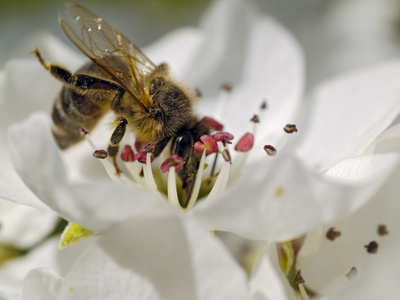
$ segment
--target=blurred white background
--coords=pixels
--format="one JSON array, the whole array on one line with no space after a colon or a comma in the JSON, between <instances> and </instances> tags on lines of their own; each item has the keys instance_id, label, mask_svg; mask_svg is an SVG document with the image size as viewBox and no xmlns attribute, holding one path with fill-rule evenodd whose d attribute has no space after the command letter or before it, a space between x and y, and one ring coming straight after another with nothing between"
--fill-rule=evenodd
<instances>
[{"instance_id":1,"label":"blurred white background","mask_svg":"<svg viewBox=\"0 0 400 300\"><path fill-rule=\"evenodd\" d=\"M327 78L348 70L368 66L400 55L400 0L254 0L261 11L276 18L294 34L304 49L307 69L307 87L310 88ZM145 46L175 28L183 26L197 26L200 17L211 1L207 0L149 0L145 1L133 0L129 1L119 0L110 1L98 0L85 0L79 2L105 19L114 26L118 28L139 47ZM57 23L58 14L63 12L64 5L62 0L22 0L10 1L0 0L0 68L12 57L27 56L34 45L35 36L40 32L46 31L52 33L62 40L68 41Z\"/></svg>"}]
</instances>

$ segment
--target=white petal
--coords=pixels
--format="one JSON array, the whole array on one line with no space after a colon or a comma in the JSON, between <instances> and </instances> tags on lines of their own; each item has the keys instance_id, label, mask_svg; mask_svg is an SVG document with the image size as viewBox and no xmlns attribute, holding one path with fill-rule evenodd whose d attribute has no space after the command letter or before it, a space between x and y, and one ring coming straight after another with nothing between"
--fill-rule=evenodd
<instances>
[{"instance_id":1,"label":"white petal","mask_svg":"<svg viewBox=\"0 0 400 300\"><path fill-rule=\"evenodd\" d=\"M20 176L28 186L42 201L67 220L86 226L90 229L97 231L101 231L114 223L136 215L156 206L163 210L161 197L144 189L135 188L127 186L110 183L69 184L59 151L50 132L50 127L48 117L42 114L33 114L25 123L15 125L11 128L9 136L11 153L14 165Z\"/></svg>"},{"instance_id":2,"label":"white petal","mask_svg":"<svg viewBox=\"0 0 400 300\"><path fill-rule=\"evenodd\" d=\"M52 270L48 268L42 267L43 268L34 269L29 272L26 277L24 281L23 292L23 300L53 300L57 299L57 296L63 280L57 273Z\"/></svg>"},{"instance_id":3,"label":"white petal","mask_svg":"<svg viewBox=\"0 0 400 300\"><path fill-rule=\"evenodd\" d=\"M40 210L22 205L20 205L6 201L0 201L0 220L1 224L0 237L0 243L14 246L20 249L25 249L31 247L43 239L53 231L57 221L59 220L58 216L52 212Z\"/></svg>"},{"instance_id":4,"label":"white petal","mask_svg":"<svg viewBox=\"0 0 400 300\"><path fill-rule=\"evenodd\" d=\"M251 300L270 300L297 299L293 289L292 289L282 271L279 264L276 246L272 243L270 244L264 249L254 267L250 282L251 296Z\"/></svg>"},{"instance_id":5,"label":"white petal","mask_svg":"<svg viewBox=\"0 0 400 300\"><path fill-rule=\"evenodd\" d=\"M233 232L248 238L259 240L276 240L281 241L294 238L317 226L331 222L359 208L364 204L383 183L397 164L397 154L386 154L368 157L350 159L342 164L348 168L338 167L337 172L332 172L331 176L335 175L341 182L327 176L323 176L308 168L299 160L291 156L282 157L274 164L267 165L260 163L258 167L250 172L246 172L234 186L215 198L199 203L191 213L209 230L214 229Z\"/></svg>"},{"instance_id":6,"label":"white petal","mask_svg":"<svg viewBox=\"0 0 400 300\"><path fill-rule=\"evenodd\" d=\"M117 225L105 233L99 241L100 248L93 247L77 261L68 275L62 293L62 299L99 299L103 295L109 295L109 299L245 299L247 293L246 278L243 272L220 244L192 222L174 213L156 214L150 217L140 216L126 222Z\"/></svg>"},{"instance_id":7,"label":"white petal","mask_svg":"<svg viewBox=\"0 0 400 300\"><path fill-rule=\"evenodd\" d=\"M297 149L298 153L308 161L322 170L326 169L340 160L358 154L393 121L400 111L400 85L396 82L400 75L400 61L395 61L390 63L353 74L342 76L323 85L315 92L308 117L308 122L304 128L299 128L299 134L301 133L303 139Z\"/></svg>"},{"instance_id":8,"label":"white petal","mask_svg":"<svg viewBox=\"0 0 400 300\"><path fill-rule=\"evenodd\" d=\"M375 299L385 296L389 299L395 299L399 292L398 281L398 267L400 263L398 253L400 237L400 220L398 216L400 205L398 198L400 191L398 180L400 176L400 169L398 166L376 195L362 208L341 221L330 224L326 227L332 227L341 232L341 236L333 241L328 240L323 236L320 248L312 256L302 255L298 258L298 264L309 287L323 295L331 295L330 299L355 299L368 298ZM378 250L376 254L368 254L364 246L375 240L378 244ZM359 271L357 277L349 282L345 276L353 266ZM385 225L389 234L381 236L377 233L378 225ZM395 146L399 143L389 143ZM383 139L383 143L389 140Z\"/></svg>"},{"instance_id":9,"label":"white petal","mask_svg":"<svg viewBox=\"0 0 400 300\"><path fill-rule=\"evenodd\" d=\"M56 260L58 239L57 238L48 240L44 243L31 251L26 255L4 263L0 269L0 294L2 293L8 297L8 299L21 299L22 288L24 279L27 273L32 269L42 267L56 268L57 266Z\"/></svg>"},{"instance_id":10,"label":"white petal","mask_svg":"<svg viewBox=\"0 0 400 300\"><path fill-rule=\"evenodd\" d=\"M34 113L23 123L16 124L10 127L9 134L9 145L10 153L13 165L19 175L28 187L39 197L48 194L52 188L51 185L54 181L66 182L66 172L61 158L51 134L49 118L45 113Z\"/></svg>"}]
</instances>

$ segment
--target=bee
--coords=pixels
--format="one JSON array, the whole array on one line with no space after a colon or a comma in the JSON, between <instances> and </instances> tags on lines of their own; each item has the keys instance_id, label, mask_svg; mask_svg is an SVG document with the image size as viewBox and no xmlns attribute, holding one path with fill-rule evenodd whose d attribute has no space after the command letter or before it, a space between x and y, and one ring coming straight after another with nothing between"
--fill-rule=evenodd
<instances>
[{"instance_id":1,"label":"bee","mask_svg":"<svg viewBox=\"0 0 400 300\"><path fill-rule=\"evenodd\" d=\"M109 141L107 152L114 163L117 175L121 172L117 165L116 158L119 152L119 145L126 131L134 133L137 140L142 144L154 143L153 156L157 157L167 147L171 155L175 154L184 159L184 167L177 173L182 182L182 189L188 200L198 168L201 154L194 151L194 144L201 136L210 132L211 128L193 112L195 94L182 87L171 79L167 63L156 65L130 41L115 28L87 9L77 4L66 4L69 20L59 19L62 29L71 41L91 60L74 73L63 66L45 61L37 49L33 51L45 69L65 85L54 103L51 116L53 122L52 133L57 143L62 150L82 141L81 128L92 130L107 112L113 111L116 116L116 125ZM183 200L182 206L186 207L187 201Z\"/></svg>"}]
</instances>

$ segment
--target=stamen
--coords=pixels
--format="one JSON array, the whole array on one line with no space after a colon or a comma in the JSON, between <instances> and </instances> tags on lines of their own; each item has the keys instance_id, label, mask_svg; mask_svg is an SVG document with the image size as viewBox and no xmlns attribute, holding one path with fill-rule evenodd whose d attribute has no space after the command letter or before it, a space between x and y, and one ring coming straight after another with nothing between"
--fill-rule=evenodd
<instances>
[{"instance_id":1,"label":"stamen","mask_svg":"<svg viewBox=\"0 0 400 300\"><path fill-rule=\"evenodd\" d=\"M257 116L259 115L255 115L249 120L254 123L259 123L260 121L259 117Z\"/></svg>"},{"instance_id":2,"label":"stamen","mask_svg":"<svg viewBox=\"0 0 400 300\"><path fill-rule=\"evenodd\" d=\"M222 155L225 161L230 163L231 162L231 158L230 153L228 149L224 149L222 153Z\"/></svg>"},{"instance_id":3,"label":"stamen","mask_svg":"<svg viewBox=\"0 0 400 300\"><path fill-rule=\"evenodd\" d=\"M379 226L378 224L378 228L377 231L378 235L383 236L388 234L388 231L386 225L380 224Z\"/></svg>"},{"instance_id":4,"label":"stamen","mask_svg":"<svg viewBox=\"0 0 400 300\"><path fill-rule=\"evenodd\" d=\"M225 104L232 89L233 88L231 84L225 83L221 86L220 92L217 103L216 109L214 114L214 118L217 119L221 119L222 116L225 109Z\"/></svg>"},{"instance_id":5,"label":"stamen","mask_svg":"<svg viewBox=\"0 0 400 300\"><path fill-rule=\"evenodd\" d=\"M218 145L216 141L211 136L207 135L204 135L200 137L200 141L196 142L194 145L194 150L200 153L204 151L205 150L206 151L206 155L209 155L218 150Z\"/></svg>"},{"instance_id":6,"label":"stamen","mask_svg":"<svg viewBox=\"0 0 400 300\"><path fill-rule=\"evenodd\" d=\"M161 165L160 168L162 172L163 173L164 173L170 170L171 167L174 167L174 171L176 172L180 170L182 168L184 164L184 160L180 157L177 155L173 155L165 160Z\"/></svg>"},{"instance_id":7,"label":"stamen","mask_svg":"<svg viewBox=\"0 0 400 300\"><path fill-rule=\"evenodd\" d=\"M218 142L222 142L223 146L233 143L230 141L234 139L234 136L228 132L224 132L220 131L222 132L217 132L217 133L213 135L214 140Z\"/></svg>"},{"instance_id":8,"label":"stamen","mask_svg":"<svg viewBox=\"0 0 400 300\"><path fill-rule=\"evenodd\" d=\"M207 198L210 198L216 195L219 191L224 190L227 184L229 178L229 174L231 163L229 162L225 162L222 167L221 171L220 171L213 187Z\"/></svg>"},{"instance_id":9,"label":"stamen","mask_svg":"<svg viewBox=\"0 0 400 300\"><path fill-rule=\"evenodd\" d=\"M331 241L333 241L337 238L341 236L341 232L339 231L335 231L335 229L336 228L332 227L330 228L329 228L326 234L326 238Z\"/></svg>"},{"instance_id":10,"label":"stamen","mask_svg":"<svg viewBox=\"0 0 400 300\"><path fill-rule=\"evenodd\" d=\"M99 161L101 162L107 173L111 179L114 183L121 183L122 179L128 179L122 174L119 175L121 176L116 176L115 172L115 168L114 166L109 159L100 159ZM92 140L91 139L89 135L89 131L84 128L80 128L80 132L81 134L89 144L91 148L92 148L94 152L93 154L97 151L99 151ZM101 150L104 151L106 150Z\"/></svg>"},{"instance_id":11,"label":"stamen","mask_svg":"<svg viewBox=\"0 0 400 300\"><path fill-rule=\"evenodd\" d=\"M203 117L200 122L205 125L211 129L216 131L220 131L223 130L223 125L213 118L209 117Z\"/></svg>"},{"instance_id":12,"label":"stamen","mask_svg":"<svg viewBox=\"0 0 400 300\"><path fill-rule=\"evenodd\" d=\"M134 155L134 159L138 161L139 163L146 164L148 158L150 161L151 164L153 160L154 159L152 155L148 156L147 154L152 154L149 152L140 152L135 154Z\"/></svg>"},{"instance_id":13,"label":"stamen","mask_svg":"<svg viewBox=\"0 0 400 300\"><path fill-rule=\"evenodd\" d=\"M125 162L131 162L135 161L134 153L131 147L132 146L126 145L125 146L121 152L120 157L121 155L121 159Z\"/></svg>"},{"instance_id":14,"label":"stamen","mask_svg":"<svg viewBox=\"0 0 400 300\"><path fill-rule=\"evenodd\" d=\"M284 130L285 132L290 134L298 131L297 130L297 129L295 124L287 124L284 128Z\"/></svg>"},{"instance_id":15,"label":"stamen","mask_svg":"<svg viewBox=\"0 0 400 300\"><path fill-rule=\"evenodd\" d=\"M93 157L100 159L104 159L108 157L108 155L106 151L104 150L95 150L93 153Z\"/></svg>"},{"instance_id":16,"label":"stamen","mask_svg":"<svg viewBox=\"0 0 400 300\"><path fill-rule=\"evenodd\" d=\"M302 276L301 274L301 270L299 269L296 274L293 280L294 283L298 285L300 291L301 297L302 295L303 300L310 300L304 286L305 281Z\"/></svg>"},{"instance_id":17,"label":"stamen","mask_svg":"<svg viewBox=\"0 0 400 300\"><path fill-rule=\"evenodd\" d=\"M198 196L202 180L202 177L205 163L206 151L204 148L199 165L198 172L197 171L195 182L193 187L191 196L188 202L188 204L186 208L187 211L191 210L195 204L198 198Z\"/></svg>"},{"instance_id":18,"label":"stamen","mask_svg":"<svg viewBox=\"0 0 400 300\"><path fill-rule=\"evenodd\" d=\"M267 104L267 100L264 100L261 105L260 108L262 110L263 110L267 109L268 105Z\"/></svg>"},{"instance_id":19,"label":"stamen","mask_svg":"<svg viewBox=\"0 0 400 300\"><path fill-rule=\"evenodd\" d=\"M236 145L235 148L236 151L243 152L248 152L253 147L254 141L254 135L251 133L246 133L239 141Z\"/></svg>"},{"instance_id":20,"label":"stamen","mask_svg":"<svg viewBox=\"0 0 400 300\"><path fill-rule=\"evenodd\" d=\"M151 165L153 158L152 154L151 153L147 153L146 158L146 165L143 167L144 177L146 181L147 187L151 190L158 193L159 192L156 184L154 178L152 170Z\"/></svg>"},{"instance_id":21,"label":"stamen","mask_svg":"<svg viewBox=\"0 0 400 300\"><path fill-rule=\"evenodd\" d=\"M348 273L347 272L346 276L348 280L352 280L356 278L358 274L358 271L356 267L352 267Z\"/></svg>"},{"instance_id":22,"label":"stamen","mask_svg":"<svg viewBox=\"0 0 400 300\"><path fill-rule=\"evenodd\" d=\"M373 241L372 240L369 244L364 246L367 250L368 253L372 254L376 254L378 250L378 246L377 242Z\"/></svg>"},{"instance_id":23,"label":"stamen","mask_svg":"<svg viewBox=\"0 0 400 300\"><path fill-rule=\"evenodd\" d=\"M179 202L176 183L176 178L175 174L176 174L174 165L173 167L172 165L169 170L168 179L168 200L169 202L177 207L182 208Z\"/></svg>"},{"instance_id":24,"label":"stamen","mask_svg":"<svg viewBox=\"0 0 400 300\"><path fill-rule=\"evenodd\" d=\"M275 156L277 154L277 150L271 145L265 145L263 149L264 149L269 156Z\"/></svg>"}]
</instances>

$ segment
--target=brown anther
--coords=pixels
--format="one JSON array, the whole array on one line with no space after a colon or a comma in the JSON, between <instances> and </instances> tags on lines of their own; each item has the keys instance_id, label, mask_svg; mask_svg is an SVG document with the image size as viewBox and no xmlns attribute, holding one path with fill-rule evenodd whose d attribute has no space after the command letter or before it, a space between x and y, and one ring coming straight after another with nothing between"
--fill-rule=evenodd
<instances>
[{"instance_id":1,"label":"brown anther","mask_svg":"<svg viewBox=\"0 0 400 300\"><path fill-rule=\"evenodd\" d=\"M222 155L225 161L227 162L231 162L231 158L230 153L228 149L224 149L222 153Z\"/></svg>"},{"instance_id":2,"label":"brown anther","mask_svg":"<svg viewBox=\"0 0 400 300\"><path fill-rule=\"evenodd\" d=\"M276 148L272 147L274 146L269 145L265 145L263 149L264 149L269 156L275 156L277 152Z\"/></svg>"},{"instance_id":3,"label":"brown anther","mask_svg":"<svg viewBox=\"0 0 400 300\"><path fill-rule=\"evenodd\" d=\"M294 132L297 132L298 131L295 124L287 124L284 128L284 130L285 132L290 134Z\"/></svg>"},{"instance_id":4,"label":"brown anther","mask_svg":"<svg viewBox=\"0 0 400 300\"><path fill-rule=\"evenodd\" d=\"M104 159L107 158L108 155L106 151L104 150L97 150L93 152L93 157L100 159Z\"/></svg>"},{"instance_id":5,"label":"brown anther","mask_svg":"<svg viewBox=\"0 0 400 300\"><path fill-rule=\"evenodd\" d=\"M233 88L233 86L229 83L226 82L222 84L221 87L222 89L228 92L230 92Z\"/></svg>"},{"instance_id":6,"label":"brown anther","mask_svg":"<svg viewBox=\"0 0 400 300\"><path fill-rule=\"evenodd\" d=\"M383 236L388 234L388 231L386 225L380 224L379 226L378 224L378 228L377 231L378 235Z\"/></svg>"},{"instance_id":7,"label":"brown anther","mask_svg":"<svg viewBox=\"0 0 400 300\"><path fill-rule=\"evenodd\" d=\"M88 130L82 127L80 129L80 134L83 138L84 137L90 132Z\"/></svg>"},{"instance_id":8,"label":"brown anther","mask_svg":"<svg viewBox=\"0 0 400 300\"><path fill-rule=\"evenodd\" d=\"M335 229L336 228L332 227L330 228L329 228L326 234L326 238L331 241L333 241L337 238L341 236L341 232L339 231L335 231Z\"/></svg>"},{"instance_id":9,"label":"brown anther","mask_svg":"<svg viewBox=\"0 0 400 300\"><path fill-rule=\"evenodd\" d=\"M268 101L264 100L261 105L260 108L261 110L265 110L267 107L267 102Z\"/></svg>"},{"instance_id":10,"label":"brown anther","mask_svg":"<svg viewBox=\"0 0 400 300\"><path fill-rule=\"evenodd\" d=\"M255 123L259 123L260 121L258 115L254 115L251 119L250 121Z\"/></svg>"},{"instance_id":11,"label":"brown anther","mask_svg":"<svg viewBox=\"0 0 400 300\"><path fill-rule=\"evenodd\" d=\"M352 267L348 273L347 272L346 276L348 280L352 280L356 278L358 274L358 271L356 267Z\"/></svg>"},{"instance_id":12,"label":"brown anther","mask_svg":"<svg viewBox=\"0 0 400 300\"><path fill-rule=\"evenodd\" d=\"M302 276L301 273L301 269L299 269L296 273L296 274L293 279L293 283L297 284L301 284L305 283L305 281Z\"/></svg>"},{"instance_id":13,"label":"brown anther","mask_svg":"<svg viewBox=\"0 0 400 300\"><path fill-rule=\"evenodd\" d=\"M367 250L368 253L372 254L376 254L378 250L378 246L377 242L373 241L372 240L369 244L364 246Z\"/></svg>"}]
</instances>

